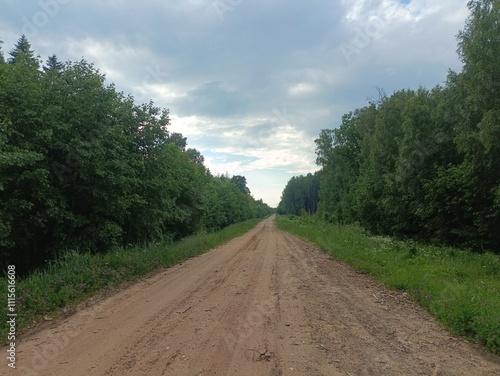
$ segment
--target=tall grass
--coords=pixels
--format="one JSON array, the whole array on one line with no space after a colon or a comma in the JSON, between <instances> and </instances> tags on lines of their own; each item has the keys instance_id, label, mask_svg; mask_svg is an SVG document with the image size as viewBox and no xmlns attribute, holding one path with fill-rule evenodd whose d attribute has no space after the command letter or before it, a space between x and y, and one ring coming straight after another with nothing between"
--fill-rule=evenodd
<instances>
[{"instance_id":1,"label":"tall grass","mask_svg":"<svg viewBox=\"0 0 500 376\"><path fill-rule=\"evenodd\" d=\"M196 256L233 238L241 235L253 228L260 220L255 219L232 225L218 232L193 235L175 243L160 243L145 247L139 247L127 249L119 249L103 254L94 255L69 251L42 269L34 272L26 278L16 281L16 293L17 333L22 332L29 324L37 322L45 316L55 315L63 308L73 308L84 299L106 289L114 288L152 272L161 267L168 267L185 259ZM4 319L0 320L0 343L7 340L7 279L3 277L0 281L0 290L3 304L0 312L4 312Z\"/></svg>"},{"instance_id":2,"label":"tall grass","mask_svg":"<svg viewBox=\"0 0 500 376\"><path fill-rule=\"evenodd\" d=\"M411 241L400 241L387 237L372 236L359 227L327 224L308 217L287 217L279 216L277 220L278 227L318 244L324 250L337 260L344 261L355 269L371 275L377 280L392 289L407 292L410 298L425 308L453 332L477 340L494 353L500 353L500 257L491 253L479 254L459 249L433 246L421 244Z\"/></svg>"}]
</instances>

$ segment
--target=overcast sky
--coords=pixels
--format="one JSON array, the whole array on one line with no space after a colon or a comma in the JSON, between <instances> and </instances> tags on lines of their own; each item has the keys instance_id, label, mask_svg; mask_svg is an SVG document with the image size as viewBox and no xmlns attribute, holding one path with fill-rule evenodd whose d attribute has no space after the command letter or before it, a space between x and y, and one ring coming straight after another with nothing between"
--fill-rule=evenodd
<instances>
[{"instance_id":1,"label":"overcast sky","mask_svg":"<svg viewBox=\"0 0 500 376\"><path fill-rule=\"evenodd\" d=\"M404 88L432 87L445 81L448 69L461 70L455 36L463 27L468 14L467 0L210 0L129 1L121 0L0 0L0 38L4 41L3 50L7 54L22 33L26 34L36 52L45 60L54 53L63 61L84 59L94 63L120 91L133 94L139 102L154 101L156 105L170 109L172 123L170 130L187 136L189 146L198 149L205 157L206 164L214 174L224 173L245 175L253 195L273 206L277 206L282 190L291 176L316 171L314 141L321 129L338 127L343 114L367 104L368 100L378 98L377 89L381 88L389 94Z\"/></svg>"}]
</instances>

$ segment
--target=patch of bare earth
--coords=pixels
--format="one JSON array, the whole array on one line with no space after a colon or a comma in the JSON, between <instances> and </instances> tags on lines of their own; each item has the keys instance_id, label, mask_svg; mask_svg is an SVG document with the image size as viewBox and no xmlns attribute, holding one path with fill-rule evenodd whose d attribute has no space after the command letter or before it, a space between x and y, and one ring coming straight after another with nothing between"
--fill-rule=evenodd
<instances>
[{"instance_id":1,"label":"patch of bare earth","mask_svg":"<svg viewBox=\"0 0 500 376\"><path fill-rule=\"evenodd\" d=\"M245 235L211 251L145 279L24 339L18 346L17 370L8 369L6 359L0 369L1 375L66 376L108 375L122 376L193 375L329 375L357 376L364 375L465 375L500 375L500 359L451 335L424 311L407 300L404 295L392 292L374 283L370 279L331 259L312 245L276 229L272 217Z\"/></svg>"}]
</instances>

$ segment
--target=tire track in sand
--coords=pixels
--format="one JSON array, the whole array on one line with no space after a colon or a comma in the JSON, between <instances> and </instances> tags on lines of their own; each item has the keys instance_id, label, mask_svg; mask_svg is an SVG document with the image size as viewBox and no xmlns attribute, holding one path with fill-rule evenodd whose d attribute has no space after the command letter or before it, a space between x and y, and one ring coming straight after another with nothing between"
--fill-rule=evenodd
<instances>
[{"instance_id":1,"label":"tire track in sand","mask_svg":"<svg viewBox=\"0 0 500 376\"><path fill-rule=\"evenodd\" d=\"M0 364L0 374L27 376L103 376L212 375L249 376L322 375L329 376L394 375L489 376L500 375L499 358L452 336L424 311L410 302L404 295L390 291L344 265L334 261L311 244L277 230L271 217L246 234L202 255L142 280L49 327L23 339L18 345L18 369L12 370Z\"/></svg>"}]
</instances>

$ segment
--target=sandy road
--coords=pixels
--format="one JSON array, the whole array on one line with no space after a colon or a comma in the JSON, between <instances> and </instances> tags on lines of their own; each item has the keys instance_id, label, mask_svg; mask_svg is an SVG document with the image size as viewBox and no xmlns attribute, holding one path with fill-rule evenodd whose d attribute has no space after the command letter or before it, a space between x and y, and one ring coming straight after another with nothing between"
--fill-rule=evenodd
<instances>
[{"instance_id":1,"label":"sandy road","mask_svg":"<svg viewBox=\"0 0 500 376\"><path fill-rule=\"evenodd\" d=\"M334 261L310 244L277 230L272 218L262 222L250 232L218 248L141 281L23 340L18 347L18 369L11 370L4 364L0 365L0 375L45 376L130 375L137 376L176 375L260 375L351 375L500 375L500 360L453 337L439 326L428 314L408 301L404 295L388 291L340 263Z\"/></svg>"}]
</instances>

